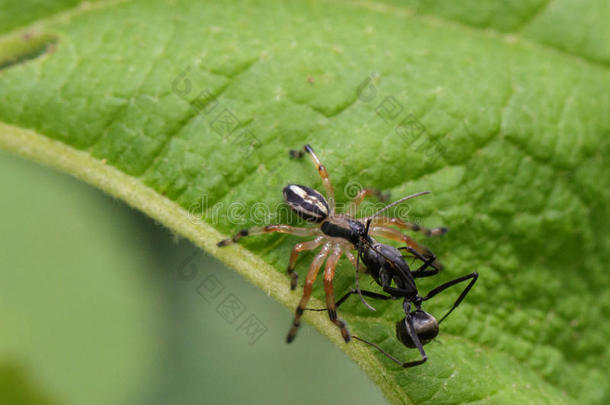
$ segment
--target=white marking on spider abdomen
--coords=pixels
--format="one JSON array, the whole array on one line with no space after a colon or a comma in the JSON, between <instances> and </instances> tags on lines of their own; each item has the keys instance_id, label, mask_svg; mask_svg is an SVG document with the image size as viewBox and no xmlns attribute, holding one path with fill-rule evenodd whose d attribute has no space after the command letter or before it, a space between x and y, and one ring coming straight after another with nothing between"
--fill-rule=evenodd
<instances>
[{"instance_id":1,"label":"white marking on spider abdomen","mask_svg":"<svg viewBox=\"0 0 610 405\"><path fill-rule=\"evenodd\" d=\"M305 219L312 222L320 222L327 218L330 210L325 198L320 193L315 190L305 186L293 184L288 184L283 190L284 199L289 206L299 215Z\"/></svg>"}]
</instances>

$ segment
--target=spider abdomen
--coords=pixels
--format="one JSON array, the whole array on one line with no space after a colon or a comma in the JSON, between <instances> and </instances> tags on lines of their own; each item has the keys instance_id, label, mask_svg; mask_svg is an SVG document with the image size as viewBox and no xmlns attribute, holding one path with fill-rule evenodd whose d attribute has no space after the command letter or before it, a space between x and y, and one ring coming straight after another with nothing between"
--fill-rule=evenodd
<instances>
[{"instance_id":1,"label":"spider abdomen","mask_svg":"<svg viewBox=\"0 0 610 405\"><path fill-rule=\"evenodd\" d=\"M290 207L294 211L300 216L306 220L315 223L319 223L323 221L328 217L330 209L326 200L320 193L313 189L302 185L290 184L283 188L283 195L286 202Z\"/></svg>"}]
</instances>

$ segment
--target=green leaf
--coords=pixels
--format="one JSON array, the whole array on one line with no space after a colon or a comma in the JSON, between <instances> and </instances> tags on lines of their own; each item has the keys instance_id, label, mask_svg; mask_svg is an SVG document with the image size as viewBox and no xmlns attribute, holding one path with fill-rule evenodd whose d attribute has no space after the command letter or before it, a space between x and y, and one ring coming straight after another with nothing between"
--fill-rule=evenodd
<instances>
[{"instance_id":1,"label":"green leaf","mask_svg":"<svg viewBox=\"0 0 610 405\"><path fill-rule=\"evenodd\" d=\"M443 274L418 284L423 291L463 274L478 270L481 278L464 303L445 323L437 341L426 346L430 361L423 366L405 371L357 342L343 344L338 331L323 314L307 314L305 318L335 342L367 372L392 402L421 403L514 402L539 403L605 403L610 399L609 382L610 291L605 266L610 258L609 218L610 188L610 92L607 1L576 7L567 2L465 2L459 7L445 2L409 2L410 6L371 2L238 2L205 5L195 1L114 1L80 5L0 38L0 50L20 38L57 38L55 45L28 59L17 56L0 71L0 147L62 169L130 203L229 264L281 302L294 309L300 294L290 292L284 271L291 248L300 238L274 235L253 237L238 246L218 250L214 243L244 227L289 218L281 201L281 188L290 181L322 188L312 164L288 159L287 149L313 144L329 171L340 203L345 203L359 185L389 190L394 197L429 189L434 194L411 201L404 215L427 226L447 225L451 232L440 240L417 238L434 249L447 268ZM401 346L394 338L393 323L400 318L400 307L391 302L370 313L354 300L339 311L354 333L373 340L401 358L415 359L416 353ZM335 282L337 295L353 284L353 267L341 262ZM442 313L458 295L456 290L437 297L426 307L434 314ZM302 279L312 255L304 255L297 267ZM323 290L317 285L312 306L322 307Z\"/></svg>"}]
</instances>

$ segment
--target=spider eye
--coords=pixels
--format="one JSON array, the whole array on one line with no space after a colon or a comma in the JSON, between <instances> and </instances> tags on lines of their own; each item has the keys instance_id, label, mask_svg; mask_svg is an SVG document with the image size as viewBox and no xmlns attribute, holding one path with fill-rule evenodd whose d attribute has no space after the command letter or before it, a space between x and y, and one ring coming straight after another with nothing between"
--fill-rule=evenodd
<instances>
[{"instance_id":1,"label":"spider eye","mask_svg":"<svg viewBox=\"0 0 610 405\"><path fill-rule=\"evenodd\" d=\"M422 310L418 310L411 313L416 334L423 346L428 343L438 335L439 329L438 321L430 314ZM410 348L414 348L416 347L408 332L405 318L404 318L396 323L396 334L398 339L406 346Z\"/></svg>"}]
</instances>

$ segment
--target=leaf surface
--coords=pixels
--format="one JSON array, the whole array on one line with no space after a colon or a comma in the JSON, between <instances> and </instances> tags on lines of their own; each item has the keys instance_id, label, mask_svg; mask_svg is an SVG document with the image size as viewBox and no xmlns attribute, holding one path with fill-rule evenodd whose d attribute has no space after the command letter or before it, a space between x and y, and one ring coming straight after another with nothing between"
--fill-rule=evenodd
<instances>
[{"instance_id":1,"label":"leaf surface","mask_svg":"<svg viewBox=\"0 0 610 405\"><path fill-rule=\"evenodd\" d=\"M281 187L290 182L322 187L310 162L289 160L287 150L311 143L330 172L338 202L345 204L360 186L389 190L395 198L417 191L432 190L432 195L413 200L400 214L427 227L447 225L451 232L439 240L417 238L434 249L447 268L443 275L420 282L422 292L462 274L478 271L481 278L464 303L445 323L437 341L426 346L430 361L424 366L404 371L361 345L341 343L340 335L324 314L306 314L306 318L357 361L393 402L421 403L601 403L608 400L610 303L606 265L610 257L609 220L610 91L607 4L599 1L577 10L566 1L513 3L471 1L458 10L441 2L401 4L369 2L230 2L211 4L189 1L114 1L80 5L0 38L0 49L25 36L25 42L47 37L56 41L32 58L14 58L0 70L0 147L65 170L134 205L228 263L281 302L293 308L301 294L289 292L285 270L290 250L300 238L274 235L253 237L239 246L218 250L214 243L244 227L272 222L294 221L281 203ZM399 305L376 303L377 313L369 312L354 300L339 310L355 334L373 340L403 359L417 357L394 340L394 322L401 318ZM353 282L353 267L340 263L334 291L346 291ZM457 290L434 298L426 308L439 315L456 299ZM303 281L310 255L303 255L297 268ZM573 16L574 26L564 29L567 16ZM322 286L317 286L313 295L323 299Z\"/></svg>"}]
</instances>

